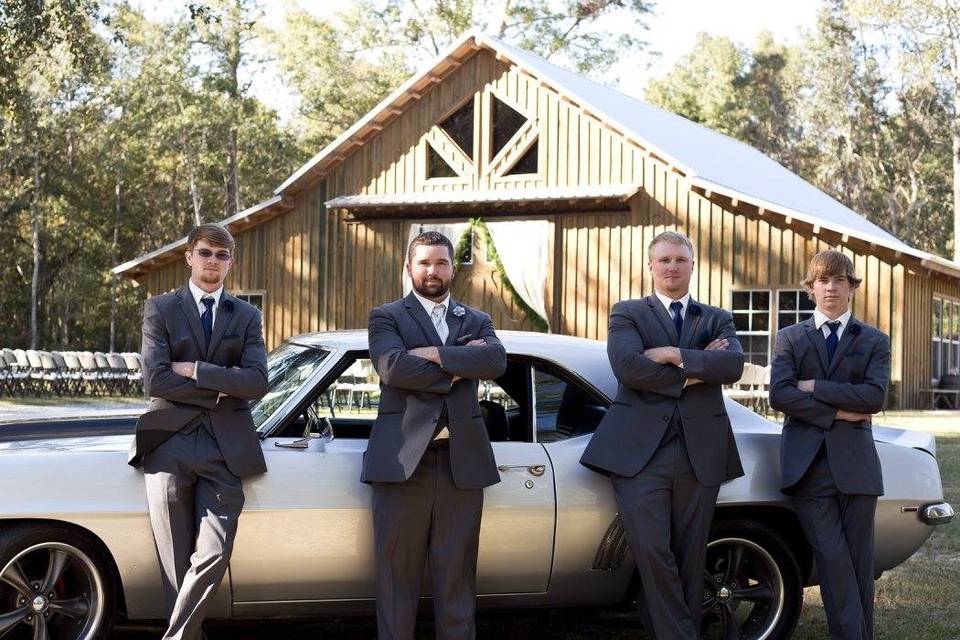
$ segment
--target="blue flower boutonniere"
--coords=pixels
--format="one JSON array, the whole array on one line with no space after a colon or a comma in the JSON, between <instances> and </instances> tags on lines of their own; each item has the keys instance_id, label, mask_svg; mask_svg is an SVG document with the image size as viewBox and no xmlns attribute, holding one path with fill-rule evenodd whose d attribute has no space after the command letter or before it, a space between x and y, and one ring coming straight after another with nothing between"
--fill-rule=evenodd
<instances>
[{"instance_id":1,"label":"blue flower boutonniere","mask_svg":"<svg viewBox=\"0 0 960 640\"><path fill-rule=\"evenodd\" d=\"M234 309L233 301L224 299L221 305L224 311L232 313Z\"/></svg>"},{"instance_id":2,"label":"blue flower boutonniere","mask_svg":"<svg viewBox=\"0 0 960 640\"><path fill-rule=\"evenodd\" d=\"M701 306L693 304L688 307L688 313L693 316L700 316L702 312Z\"/></svg>"},{"instance_id":3,"label":"blue flower boutonniere","mask_svg":"<svg viewBox=\"0 0 960 640\"><path fill-rule=\"evenodd\" d=\"M454 316L461 317L465 315L465 309L461 306L457 305L459 306L454 307L451 312Z\"/></svg>"},{"instance_id":4,"label":"blue flower boutonniere","mask_svg":"<svg viewBox=\"0 0 960 640\"><path fill-rule=\"evenodd\" d=\"M851 334L851 335L855 336L860 334L861 332L861 326L858 324L852 324L849 326L849 330Z\"/></svg>"}]
</instances>

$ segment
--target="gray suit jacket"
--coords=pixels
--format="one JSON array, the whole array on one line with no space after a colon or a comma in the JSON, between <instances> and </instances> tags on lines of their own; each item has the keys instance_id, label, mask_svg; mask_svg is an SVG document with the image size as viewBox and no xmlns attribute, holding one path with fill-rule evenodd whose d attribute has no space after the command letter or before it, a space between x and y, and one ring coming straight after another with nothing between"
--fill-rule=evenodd
<instances>
[{"instance_id":1,"label":"gray suit jacket","mask_svg":"<svg viewBox=\"0 0 960 640\"><path fill-rule=\"evenodd\" d=\"M677 336L674 322L658 298L652 295L645 298L621 301L611 308L607 349L612 368L620 384L617 395L581 458L581 463L597 471L631 477L640 472L656 451L674 414L678 411L691 464L698 480L703 486L715 486L744 474L724 403L721 385L737 381L742 373L744 358L731 315L728 311L689 300L681 336ZM685 368L658 364L643 355L645 349L663 346L679 346ZM703 351L706 345L721 336L730 342L726 350ZM701 379L703 383L684 387L686 377Z\"/></svg>"},{"instance_id":2,"label":"gray suit jacket","mask_svg":"<svg viewBox=\"0 0 960 640\"><path fill-rule=\"evenodd\" d=\"M407 297L372 309L369 320L369 348L371 361L380 377L381 393L379 408L364 457L361 481L366 482L403 482L411 477L431 440L444 407L447 412L452 475L458 489L475 489L495 484L500 480L488 435L479 407L477 393L479 379L495 379L504 373L506 366L505 350L496 335L489 315L451 300L446 319L450 331L446 344L442 343L429 317L412 292ZM409 348L438 346L443 367L407 353ZM466 342L480 338L486 341L485 346L464 346ZM453 376L458 376L462 379L452 384Z\"/></svg>"},{"instance_id":3,"label":"gray suit jacket","mask_svg":"<svg viewBox=\"0 0 960 640\"><path fill-rule=\"evenodd\" d=\"M833 419L837 409L866 413L876 413L884 407L890 374L890 339L877 329L852 318L842 334L832 361L828 363L825 339L812 318L781 330L777 334L771 371L770 406L785 414L781 445L781 488L787 493L800 480L813 461L821 445L826 442L827 454L835 484L843 492L849 494L882 495L883 488L880 464L870 426ZM804 379L816 379L814 393L800 392L796 383Z\"/></svg>"},{"instance_id":4,"label":"gray suit jacket","mask_svg":"<svg viewBox=\"0 0 960 640\"><path fill-rule=\"evenodd\" d=\"M129 460L131 465L139 466L144 456L178 431L201 420L206 420L211 424L227 467L239 478L267 471L249 407L249 401L259 399L267 390L266 352L263 338L261 314L255 307L223 291L217 312L210 345L206 345L198 310L187 285L176 291L147 299L145 303L142 334L143 380L145 391L152 399L147 411L139 418ZM198 362L196 381L174 373L169 365L174 361ZM218 400L220 391L227 395Z\"/></svg>"}]
</instances>

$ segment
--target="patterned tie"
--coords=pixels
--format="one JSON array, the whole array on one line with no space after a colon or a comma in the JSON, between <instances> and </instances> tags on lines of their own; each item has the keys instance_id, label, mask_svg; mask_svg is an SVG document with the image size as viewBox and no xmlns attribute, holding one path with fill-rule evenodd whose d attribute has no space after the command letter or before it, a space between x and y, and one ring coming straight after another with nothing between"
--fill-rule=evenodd
<instances>
[{"instance_id":1,"label":"patterned tie","mask_svg":"<svg viewBox=\"0 0 960 640\"><path fill-rule=\"evenodd\" d=\"M201 322L204 333L207 348L209 348L211 340L213 327L213 307L215 303L215 299L210 296L205 296L201 298L201 303L205 306L205 310L201 315Z\"/></svg>"},{"instance_id":2,"label":"patterned tie","mask_svg":"<svg viewBox=\"0 0 960 640\"><path fill-rule=\"evenodd\" d=\"M683 318L681 313L683 306L682 302L675 301L670 303L670 308L672 312L678 338L678 340L682 332Z\"/></svg>"},{"instance_id":3,"label":"patterned tie","mask_svg":"<svg viewBox=\"0 0 960 640\"><path fill-rule=\"evenodd\" d=\"M838 344L838 337L837 332L841 324L840 320L826 323L831 333L826 338L826 343L828 359L828 362L832 362L833 357Z\"/></svg>"},{"instance_id":4,"label":"patterned tie","mask_svg":"<svg viewBox=\"0 0 960 640\"><path fill-rule=\"evenodd\" d=\"M445 321L445 305L439 304L436 305L431 313L431 317L442 343L445 343L449 334L449 329Z\"/></svg>"}]
</instances>

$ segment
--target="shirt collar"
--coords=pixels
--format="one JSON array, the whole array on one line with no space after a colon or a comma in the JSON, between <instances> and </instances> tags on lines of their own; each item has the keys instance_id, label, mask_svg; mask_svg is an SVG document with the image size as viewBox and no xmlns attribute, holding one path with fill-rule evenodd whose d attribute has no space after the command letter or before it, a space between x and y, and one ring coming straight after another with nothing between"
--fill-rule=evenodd
<instances>
[{"instance_id":1,"label":"shirt collar","mask_svg":"<svg viewBox=\"0 0 960 640\"><path fill-rule=\"evenodd\" d=\"M815 325L817 329L822 329L823 325L831 320L828 316L818 309L815 309L813 314ZM846 328L851 316L851 311L849 310L835 320L841 323L838 330L842 330Z\"/></svg>"},{"instance_id":2,"label":"shirt collar","mask_svg":"<svg viewBox=\"0 0 960 640\"><path fill-rule=\"evenodd\" d=\"M414 290L412 292L423 307L429 317L431 316L434 309L437 305L444 305L444 318L449 310L450 297L449 292L444 300L438 303L428 299L422 296Z\"/></svg>"},{"instance_id":3,"label":"shirt collar","mask_svg":"<svg viewBox=\"0 0 960 640\"><path fill-rule=\"evenodd\" d=\"M679 299L675 300L655 290L655 294L670 314L671 311L670 304L675 301L679 302L683 305L680 313L685 313L688 307L690 299L690 294L688 293Z\"/></svg>"},{"instance_id":4,"label":"shirt collar","mask_svg":"<svg viewBox=\"0 0 960 640\"><path fill-rule=\"evenodd\" d=\"M199 307L201 304L201 299L205 296L212 296L215 302L214 307L218 307L221 296L223 292L223 284L215 291L211 293L206 292L194 284L192 280L188 280L188 284L191 294L195 300L195 304Z\"/></svg>"}]
</instances>

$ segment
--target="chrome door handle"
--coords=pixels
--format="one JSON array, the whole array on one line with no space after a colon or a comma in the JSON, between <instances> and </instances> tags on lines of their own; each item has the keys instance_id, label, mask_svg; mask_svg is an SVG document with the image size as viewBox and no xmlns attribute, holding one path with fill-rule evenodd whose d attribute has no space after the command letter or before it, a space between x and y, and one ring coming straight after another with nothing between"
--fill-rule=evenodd
<instances>
[{"instance_id":1,"label":"chrome door handle","mask_svg":"<svg viewBox=\"0 0 960 640\"><path fill-rule=\"evenodd\" d=\"M499 465L498 470L503 472L515 469L525 469L532 475L538 477L543 476L546 470L545 465L540 464L534 465L527 465L520 464L516 465Z\"/></svg>"}]
</instances>

